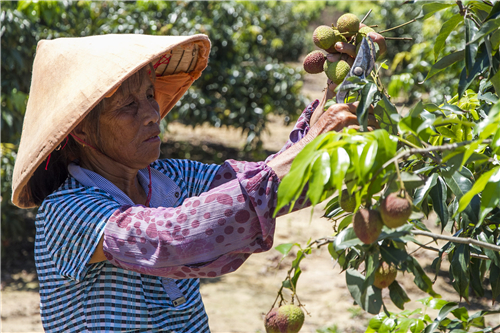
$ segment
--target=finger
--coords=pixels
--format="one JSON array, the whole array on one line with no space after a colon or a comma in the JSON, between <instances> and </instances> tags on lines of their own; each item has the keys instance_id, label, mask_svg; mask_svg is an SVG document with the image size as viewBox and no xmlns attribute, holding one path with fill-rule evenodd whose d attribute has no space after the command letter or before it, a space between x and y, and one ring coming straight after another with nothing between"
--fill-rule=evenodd
<instances>
[{"instance_id":1,"label":"finger","mask_svg":"<svg viewBox=\"0 0 500 333\"><path fill-rule=\"evenodd\" d=\"M356 46L348 43L342 42L338 42L335 44L335 48L338 52L348 54L349 56L354 58L356 55Z\"/></svg>"},{"instance_id":2,"label":"finger","mask_svg":"<svg viewBox=\"0 0 500 333\"><path fill-rule=\"evenodd\" d=\"M327 57L327 61L331 62L335 62L340 60L342 55L341 53L329 53L328 55L327 53L326 59Z\"/></svg>"},{"instance_id":3,"label":"finger","mask_svg":"<svg viewBox=\"0 0 500 333\"><path fill-rule=\"evenodd\" d=\"M347 104L342 103L336 104L331 105L327 110L327 112L332 114L343 113L345 112L349 114L356 114L356 109L358 102Z\"/></svg>"},{"instance_id":4,"label":"finger","mask_svg":"<svg viewBox=\"0 0 500 333\"><path fill-rule=\"evenodd\" d=\"M327 81L328 88L330 91L332 96L336 95L335 94L335 90L338 85L331 80L329 78Z\"/></svg>"},{"instance_id":5,"label":"finger","mask_svg":"<svg viewBox=\"0 0 500 333\"><path fill-rule=\"evenodd\" d=\"M381 35L377 33L371 32L367 34L373 41L379 45L379 55L381 55L385 53L387 48L385 38Z\"/></svg>"},{"instance_id":6,"label":"finger","mask_svg":"<svg viewBox=\"0 0 500 333\"><path fill-rule=\"evenodd\" d=\"M369 115L367 125L377 129L380 129L380 125L375 116L371 115Z\"/></svg>"}]
</instances>

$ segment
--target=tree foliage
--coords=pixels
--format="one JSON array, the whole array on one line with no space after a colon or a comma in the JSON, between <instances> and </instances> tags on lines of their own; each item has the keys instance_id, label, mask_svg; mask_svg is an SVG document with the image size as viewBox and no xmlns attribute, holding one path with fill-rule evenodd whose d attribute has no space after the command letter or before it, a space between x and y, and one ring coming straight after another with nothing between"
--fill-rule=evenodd
<instances>
[{"instance_id":1,"label":"tree foliage","mask_svg":"<svg viewBox=\"0 0 500 333\"><path fill-rule=\"evenodd\" d=\"M433 286L444 260L448 260L452 286L460 297L468 301L471 296L489 297L494 301L500 299L498 276L500 268L500 166L498 160L500 149L500 53L498 39L500 32L500 2L455 2L424 3L414 19L423 26L438 15L444 20L434 39L410 47L420 50L428 63L421 63L417 71L423 74L422 80L433 86L440 74L457 76L446 83L453 94L440 103L433 102L430 94L422 95L406 113L399 112L389 92L380 79L381 73L390 68L385 63L377 65L370 80L352 80L355 86L348 100L358 99L357 116L362 127L366 128L367 105L372 105L382 128L369 132L347 129L322 135L307 145L294 161L290 172L279 185L277 210L297 201L307 188L306 196L314 206L329 198L324 215L334 222L335 235L310 242L304 247L296 243L277 247L284 255L293 246L300 246L300 251L279 292L283 302L282 288L289 288L296 297L296 284L301 271L299 263L314 247L328 245L329 253L345 272L347 286L355 302L370 314L385 312L371 322L369 331L428 332L458 329L465 331L484 324L484 312L470 316L456 304L443 301L431 304L441 311L437 319L410 319L411 313L390 314L385 306L379 288L373 286L376 271L381 261L394 265L398 270L411 276L415 285L433 298L440 298ZM398 228L384 227L376 242L366 245L357 237L352 225L353 215L361 208L379 209L384 198L393 192L406 192L410 194L413 207L409 222ZM430 277L408 250L410 243L438 253L432 265L436 277ZM410 299L396 279L388 288L392 304L401 309ZM339 205L342 188L356 199L355 213L345 212ZM415 236L446 240L445 245L438 249L422 244ZM426 222L432 212L436 214L441 233L432 233ZM445 46L448 40L457 38L461 41L456 49ZM409 90L418 89L413 81ZM448 314L454 314L455 319L446 319ZM392 61L398 61L398 52Z\"/></svg>"}]
</instances>

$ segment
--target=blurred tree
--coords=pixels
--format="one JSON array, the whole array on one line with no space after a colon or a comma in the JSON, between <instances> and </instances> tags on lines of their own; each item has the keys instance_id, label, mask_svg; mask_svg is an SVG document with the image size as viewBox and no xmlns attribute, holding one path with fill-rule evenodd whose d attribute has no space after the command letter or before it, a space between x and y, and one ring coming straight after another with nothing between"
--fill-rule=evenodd
<instances>
[{"instance_id":1,"label":"blurred tree","mask_svg":"<svg viewBox=\"0 0 500 333\"><path fill-rule=\"evenodd\" d=\"M212 43L209 66L169 116L170 120L176 120L195 126L205 123L220 127L225 125L239 128L248 136L246 150L253 153L255 158L262 158L260 136L265 130L269 114L283 115L287 122L297 117L305 106L306 100L300 93L303 72L300 67L291 66L286 62L296 62L304 50L307 24L319 15L324 2L315 3L270 1L264 2L233 1L229 2L217 2L195 1L191 2L151 1L36 1L2 2L1 23L1 59L2 89L1 96L2 116L1 120L2 160L2 244L6 245L26 236L25 214L11 204L11 177L29 91L32 66L37 43L40 39L95 35L109 33L134 33L172 35L208 34Z\"/></svg>"}]
</instances>

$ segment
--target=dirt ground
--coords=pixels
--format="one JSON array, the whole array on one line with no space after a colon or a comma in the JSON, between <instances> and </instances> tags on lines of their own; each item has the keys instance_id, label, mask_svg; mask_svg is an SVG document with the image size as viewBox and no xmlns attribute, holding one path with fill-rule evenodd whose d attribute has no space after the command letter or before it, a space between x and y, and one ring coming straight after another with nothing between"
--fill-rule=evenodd
<instances>
[{"instance_id":1,"label":"dirt ground","mask_svg":"<svg viewBox=\"0 0 500 333\"><path fill-rule=\"evenodd\" d=\"M294 257L287 257L280 264L281 254L274 249L268 252L251 256L245 264L236 272L219 278L203 280L201 290L210 322L211 329L213 333L232 332L264 332L263 317L273 304L282 281ZM329 255L326 246L316 250L304 260L301 266L303 271L298 284L298 294L308 313L301 332L315 332L321 328L325 332L364 332L371 315L366 313L354 304L345 284L345 277ZM23 283L2 284L1 303L1 332L42 332L39 313L39 298L37 290L38 285L34 275L22 272L12 277L12 281L23 281ZM333 232L331 222L321 217L324 206L320 205L313 210L307 209L282 217L278 218L275 245L292 242L304 244L310 239L316 239L326 236L331 236ZM207 141L226 144L230 142L233 147L241 147L244 141L239 132L222 128L216 129L205 127L193 129L173 123L169 128L168 137L192 142L197 145L202 141ZM278 150L285 141L290 128L282 125L281 119L273 119L269 134L264 137L265 148L273 151ZM428 296L414 286L412 276L399 274L398 280L406 290L412 301L406 305L407 310L422 307L415 300ZM436 279L435 290L449 301L459 301L447 275L447 262L442 267L444 273ZM322 81L320 77L312 79L307 77L303 92L312 99L321 97ZM432 279L435 275L428 270L435 254L420 250L414 254ZM471 304L461 303L473 312L483 309L492 309L491 303L484 299L472 299ZM500 315L487 316L487 324L493 326L500 325ZM391 303L388 292L383 291L384 301L388 306L389 310L399 312ZM428 228L436 228L432 223L428 223ZM432 311L427 311L428 315L433 315ZM496 304L493 309L500 309Z\"/></svg>"}]
</instances>

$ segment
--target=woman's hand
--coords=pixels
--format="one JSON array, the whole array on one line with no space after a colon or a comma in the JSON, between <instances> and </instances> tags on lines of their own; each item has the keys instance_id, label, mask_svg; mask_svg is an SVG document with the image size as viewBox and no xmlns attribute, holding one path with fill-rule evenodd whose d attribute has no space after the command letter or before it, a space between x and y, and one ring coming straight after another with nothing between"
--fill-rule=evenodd
<instances>
[{"instance_id":1,"label":"woman's hand","mask_svg":"<svg viewBox=\"0 0 500 333\"><path fill-rule=\"evenodd\" d=\"M344 128L352 128L358 130L360 127L356 114L357 102L349 104L335 104L330 107L321 115L316 123L309 130L305 137L267 163L274 171L279 178L282 179L289 172L292 162L299 152L311 141L321 134L333 131L340 131ZM380 127L373 113L373 108L370 106L368 120L368 130L371 131Z\"/></svg>"}]
</instances>

